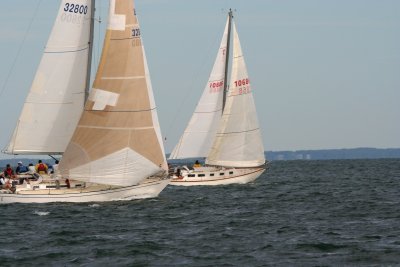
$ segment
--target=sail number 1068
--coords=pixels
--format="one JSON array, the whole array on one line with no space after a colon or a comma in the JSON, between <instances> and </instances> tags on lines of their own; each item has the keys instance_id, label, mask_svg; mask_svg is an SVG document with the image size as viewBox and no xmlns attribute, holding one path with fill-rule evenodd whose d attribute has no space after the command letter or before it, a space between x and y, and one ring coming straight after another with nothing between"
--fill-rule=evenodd
<instances>
[{"instance_id":1,"label":"sail number 1068","mask_svg":"<svg viewBox=\"0 0 400 267\"><path fill-rule=\"evenodd\" d=\"M245 79L234 81L235 85L235 87L248 85L250 82L248 78L245 78Z\"/></svg>"},{"instance_id":2,"label":"sail number 1068","mask_svg":"<svg viewBox=\"0 0 400 267\"><path fill-rule=\"evenodd\" d=\"M236 94L240 95L245 94L251 93L250 92L250 82L248 78L244 78L244 79L234 81L235 88L236 87L240 87L236 89Z\"/></svg>"}]
</instances>

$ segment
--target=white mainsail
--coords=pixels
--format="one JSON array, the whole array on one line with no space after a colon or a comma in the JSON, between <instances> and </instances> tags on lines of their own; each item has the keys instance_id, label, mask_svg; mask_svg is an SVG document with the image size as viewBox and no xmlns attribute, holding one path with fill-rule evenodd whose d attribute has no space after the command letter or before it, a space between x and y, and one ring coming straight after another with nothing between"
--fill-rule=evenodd
<instances>
[{"instance_id":1,"label":"white mainsail","mask_svg":"<svg viewBox=\"0 0 400 267\"><path fill-rule=\"evenodd\" d=\"M110 0L110 11L107 30L104 42L101 60L97 72L95 80L83 113L73 136L66 150L60 163L60 170L63 176L76 180L87 182L120 186L127 186L134 185L152 175L167 169L160 129L145 55L141 37L141 32L132 0Z\"/></svg>"},{"instance_id":2,"label":"white mainsail","mask_svg":"<svg viewBox=\"0 0 400 267\"><path fill-rule=\"evenodd\" d=\"M227 44L229 20L229 17L225 27L223 36L215 62L208 81L196 108L183 134L168 159L176 159L200 157L206 157L210 149L220 122L222 111L223 93L225 82L224 77L226 64L225 64L227 49Z\"/></svg>"},{"instance_id":3,"label":"white mainsail","mask_svg":"<svg viewBox=\"0 0 400 267\"><path fill-rule=\"evenodd\" d=\"M233 58L230 85L223 114L212 148L205 162L210 165L216 165L230 167L254 167L263 165L265 162L264 149L256 111L248 74L235 24L233 22Z\"/></svg>"},{"instance_id":4,"label":"white mainsail","mask_svg":"<svg viewBox=\"0 0 400 267\"><path fill-rule=\"evenodd\" d=\"M83 109L87 76L91 14L91 0L75 0L73 4L67 0L62 0L59 11L33 82L19 118L11 140L5 152L12 154L58 154L63 153L75 129Z\"/></svg>"}]
</instances>

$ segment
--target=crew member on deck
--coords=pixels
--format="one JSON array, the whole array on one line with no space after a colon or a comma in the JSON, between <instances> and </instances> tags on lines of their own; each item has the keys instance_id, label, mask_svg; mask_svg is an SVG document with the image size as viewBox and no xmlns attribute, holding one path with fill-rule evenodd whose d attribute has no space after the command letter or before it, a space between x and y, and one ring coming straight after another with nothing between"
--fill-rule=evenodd
<instances>
[{"instance_id":1,"label":"crew member on deck","mask_svg":"<svg viewBox=\"0 0 400 267\"><path fill-rule=\"evenodd\" d=\"M7 164L6 167L3 172L5 177L8 178L14 178L14 171L11 167L10 164Z\"/></svg>"},{"instance_id":2,"label":"crew member on deck","mask_svg":"<svg viewBox=\"0 0 400 267\"><path fill-rule=\"evenodd\" d=\"M4 189L6 185L6 182L4 177L4 173L2 173L4 172L0 173L0 189Z\"/></svg>"},{"instance_id":3,"label":"crew member on deck","mask_svg":"<svg viewBox=\"0 0 400 267\"><path fill-rule=\"evenodd\" d=\"M16 174L23 174L28 172L28 167L23 165L24 164L20 161L19 160L18 165L16 169Z\"/></svg>"},{"instance_id":4,"label":"crew member on deck","mask_svg":"<svg viewBox=\"0 0 400 267\"><path fill-rule=\"evenodd\" d=\"M42 174L47 174L48 166L44 163L42 163L42 160L39 160L35 167L37 173Z\"/></svg>"},{"instance_id":5,"label":"crew member on deck","mask_svg":"<svg viewBox=\"0 0 400 267\"><path fill-rule=\"evenodd\" d=\"M201 167L201 165L198 160L196 160L194 165L192 166L195 167Z\"/></svg>"},{"instance_id":6,"label":"crew member on deck","mask_svg":"<svg viewBox=\"0 0 400 267\"><path fill-rule=\"evenodd\" d=\"M34 164L33 166L33 163L29 163L28 170L29 170L29 174L33 174L32 175L37 172L36 171Z\"/></svg>"}]
</instances>

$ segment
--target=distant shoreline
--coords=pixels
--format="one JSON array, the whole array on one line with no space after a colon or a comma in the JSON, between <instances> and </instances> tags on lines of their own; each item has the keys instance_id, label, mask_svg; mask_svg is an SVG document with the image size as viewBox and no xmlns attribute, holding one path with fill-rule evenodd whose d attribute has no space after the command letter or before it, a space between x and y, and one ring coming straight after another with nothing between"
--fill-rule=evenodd
<instances>
[{"instance_id":1,"label":"distant shoreline","mask_svg":"<svg viewBox=\"0 0 400 267\"><path fill-rule=\"evenodd\" d=\"M281 151L266 151L265 154L268 161L287 160L321 160L344 159L369 159L392 158L400 158L400 148L389 148L385 149L377 148L352 148L350 149L331 149L309 150ZM30 157L26 156L10 156L10 158L0 159L0 167L9 163L13 166L16 166L18 161L22 161L26 165L31 163L37 164L38 159L42 159L45 163L53 164L54 160L45 155L41 157L37 156ZM167 154L168 159L169 154Z\"/></svg>"},{"instance_id":2,"label":"distant shoreline","mask_svg":"<svg viewBox=\"0 0 400 267\"><path fill-rule=\"evenodd\" d=\"M354 148L350 149L332 149L310 150L284 151L266 151L266 156L268 160L319 160L342 159L368 159L391 158L400 158L400 148L390 148L386 149L374 148Z\"/></svg>"}]
</instances>

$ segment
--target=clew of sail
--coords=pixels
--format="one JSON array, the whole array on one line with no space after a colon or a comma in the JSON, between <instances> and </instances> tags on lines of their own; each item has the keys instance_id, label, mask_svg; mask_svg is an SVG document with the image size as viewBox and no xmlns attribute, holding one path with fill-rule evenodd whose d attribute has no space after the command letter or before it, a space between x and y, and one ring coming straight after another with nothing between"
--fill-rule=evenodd
<instances>
[{"instance_id":1,"label":"clew of sail","mask_svg":"<svg viewBox=\"0 0 400 267\"><path fill-rule=\"evenodd\" d=\"M91 0L74 0L78 12L70 12L69 1L65 0L61 2L59 11L41 60L12 137L4 153L17 154L58 154L63 153L75 129L83 108L87 76L89 45L89 38L91 14Z\"/></svg>"},{"instance_id":2,"label":"clew of sail","mask_svg":"<svg viewBox=\"0 0 400 267\"><path fill-rule=\"evenodd\" d=\"M64 154L60 164L60 170L63 176L73 179L88 182L121 186L127 186L136 184L148 177L166 169L167 167L150 79L139 26L132 0L111 0L109 19L101 59L93 86L76 130Z\"/></svg>"},{"instance_id":3,"label":"clew of sail","mask_svg":"<svg viewBox=\"0 0 400 267\"><path fill-rule=\"evenodd\" d=\"M225 83L224 78L226 64L225 64L227 49L227 43L229 19L227 20L223 36L214 65L209 78L202 95L192 116L185 130L178 143L173 150L169 158L172 159L176 159L200 157L206 157L210 149L221 119L223 98L223 92Z\"/></svg>"},{"instance_id":4,"label":"clew of sail","mask_svg":"<svg viewBox=\"0 0 400 267\"><path fill-rule=\"evenodd\" d=\"M232 167L254 167L263 165L265 162L264 149L251 87L240 43L235 24L233 23L233 58L231 74L230 85L226 100L225 106L220 125L210 152L206 160L206 164Z\"/></svg>"}]
</instances>

